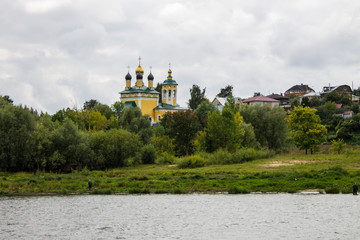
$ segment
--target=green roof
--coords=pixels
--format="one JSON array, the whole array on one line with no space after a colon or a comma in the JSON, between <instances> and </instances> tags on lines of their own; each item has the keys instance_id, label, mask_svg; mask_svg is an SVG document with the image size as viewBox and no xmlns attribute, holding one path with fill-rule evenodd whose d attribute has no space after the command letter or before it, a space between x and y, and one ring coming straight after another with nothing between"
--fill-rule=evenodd
<instances>
[{"instance_id":1,"label":"green roof","mask_svg":"<svg viewBox=\"0 0 360 240\"><path fill-rule=\"evenodd\" d=\"M134 86L130 88L131 89L125 90L120 92L120 94L125 93L146 93L159 94L159 92L155 90L152 90L146 86L144 86L140 89L138 89Z\"/></svg>"},{"instance_id":2,"label":"green roof","mask_svg":"<svg viewBox=\"0 0 360 240\"><path fill-rule=\"evenodd\" d=\"M176 81L172 79L167 79L161 84L170 85L178 85Z\"/></svg>"}]
</instances>

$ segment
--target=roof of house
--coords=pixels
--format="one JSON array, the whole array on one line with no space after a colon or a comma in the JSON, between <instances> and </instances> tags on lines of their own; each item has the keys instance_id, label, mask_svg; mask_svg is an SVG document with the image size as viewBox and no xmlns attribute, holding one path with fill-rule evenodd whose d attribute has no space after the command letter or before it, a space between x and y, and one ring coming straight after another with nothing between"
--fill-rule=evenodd
<instances>
[{"instance_id":1,"label":"roof of house","mask_svg":"<svg viewBox=\"0 0 360 240\"><path fill-rule=\"evenodd\" d=\"M314 92L314 90L307 85L302 84L300 85L296 85L292 87L285 92L287 92L292 90L293 91L297 90L301 92L305 92L310 91Z\"/></svg>"},{"instance_id":2,"label":"roof of house","mask_svg":"<svg viewBox=\"0 0 360 240\"><path fill-rule=\"evenodd\" d=\"M273 94L275 93L272 94L265 97L267 97L278 100L285 100L283 99L288 100L289 100L289 97L284 96L281 94L282 95L278 94Z\"/></svg>"},{"instance_id":3,"label":"roof of house","mask_svg":"<svg viewBox=\"0 0 360 240\"><path fill-rule=\"evenodd\" d=\"M343 91L345 87L345 91L347 87L349 90L350 88L350 92L351 90L350 86L346 85L340 85L336 86L324 86L323 88L323 92L321 93L329 93L338 89L341 87L343 87Z\"/></svg>"},{"instance_id":4,"label":"roof of house","mask_svg":"<svg viewBox=\"0 0 360 240\"><path fill-rule=\"evenodd\" d=\"M215 97L213 101L212 102L213 104L216 99L220 104L224 106L226 102L227 98L225 97Z\"/></svg>"},{"instance_id":5,"label":"roof of house","mask_svg":"<svg viewBox=\"0 0 360 240\"><path fill-rule=\"evenodd\" d=\"M320 93L318 92L312 92L305 94L301 97L316 97L314 96L320 97Z\"/></svg>"},{"instance_id":6,"label":"roof of house","mask_svg":"<svg viewBox=\"0 0 360 240\"><path fill-rule=\"evenodd\" d=\"M245 100L241 101L244 103L253 102L279 102L279 101L272 98L271 98L264 96L254 96L256 97L249 98Z\"/></svg>"}]
</instances>

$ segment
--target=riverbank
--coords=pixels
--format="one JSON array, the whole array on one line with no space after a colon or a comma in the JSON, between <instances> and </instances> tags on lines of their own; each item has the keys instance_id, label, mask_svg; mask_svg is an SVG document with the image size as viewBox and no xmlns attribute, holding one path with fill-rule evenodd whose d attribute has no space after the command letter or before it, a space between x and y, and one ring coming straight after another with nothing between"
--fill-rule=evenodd
<instances>
[{"instance_id":1,"label":"riverbank","mask_svg":"<svg viewBox=\"0 0 360 240\"><path fill-rule=\"evenodd\" d=\"M144 165L101 171L92 171L86 170L63 174L38 172L34 175L33 173L1 173L0 182L0 195L4 196L19 195L34 195L89 194L150 194L168 193L172 194L195 193L227 193L238 194L254 192L281 192L294 193L310 189L323 193L352 193L352 183L360 181L360 162L358 152L348 152L344 154L285 155L279 155L272 158L252 161L240 164L226 165L216 165L190 169L180 169L173 165ZM87 183L90 178L93 183L93 190L89 192Z\"/></svg>"}]
</instances>

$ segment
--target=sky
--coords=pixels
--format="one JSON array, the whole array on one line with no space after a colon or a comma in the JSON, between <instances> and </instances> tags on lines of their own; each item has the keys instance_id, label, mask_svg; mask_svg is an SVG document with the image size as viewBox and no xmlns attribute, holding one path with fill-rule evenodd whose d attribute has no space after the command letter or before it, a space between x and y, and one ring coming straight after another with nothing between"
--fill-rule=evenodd
<instances>
[{"instance_id":1,"label":"sky","mask_svg":"<svg viewBox=\"0 0 360 240\"><path fill-rule=\"evenodd\" d=\"M151 68L155 84L165 81L170 63L173 77L178 83L178 103L185 108L190 97L190 89L194 84L206 89L206 96L211 102L221 89L232 84L234 97L251 98L256 91L266 96L273 93L283 93L292 86L303 83L320 92L324 86L346 84L356 89L360 86L360 0L294 0L290 1L264 0L195 0L102 0L0 0L0 96L9 95L16 105L25 105L52 114L63 108L82 108L84 102L93 99L110 106L120 99L119 92L125 89L125 76L129 70L135 85L135 70L138 65L140 56L144 74L145 86Z\"/></svg>"}]
</instances>

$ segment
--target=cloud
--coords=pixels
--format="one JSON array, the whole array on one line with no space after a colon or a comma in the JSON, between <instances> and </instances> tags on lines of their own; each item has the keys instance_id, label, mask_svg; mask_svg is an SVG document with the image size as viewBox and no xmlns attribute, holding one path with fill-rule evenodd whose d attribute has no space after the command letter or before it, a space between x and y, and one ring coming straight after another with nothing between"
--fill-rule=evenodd
<instances>
[{"instance_id":1,"label":"cloud","mask_svg":"<svg viewBox=\"0 0 360 240\"><path fill-rule=\"evenodd\" d=\"M8 95L18 104L28 105L51 114L62 108L80 106L86 101L94 99L109 105L119 100L119 92L125 88L125 76L129 67L134 80L134 71L138 64L138 56L142 57L142 65L147 76L151 65L156 84L165 80L167 75L168 64L171 63L174 78L179 83L178 102L185 107L190 96L188 91L194 83L206 89L206 96L212 100L220 89L228 85L234 85L234 94L239 97L250 97L255 91L265 94L283 92L295 84L304 83L320 91L324 85L353 84L355 88L359 86L360 36L360 3L348 0L342 2L334 1L274 1L270 3L263 1L240 1L232 0L221 2L213 0L186 1L169 1L165 0L151 1L110 0L103 2L92 0L55 0L51 1L31 0L13 1L5 0L0 3L0 95Z\"/></svg>"}]
</instances>

